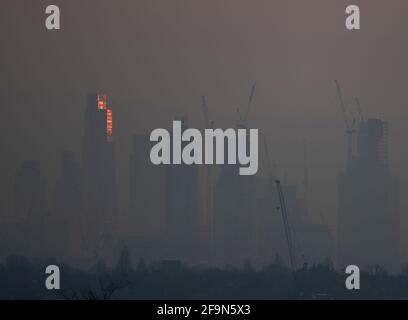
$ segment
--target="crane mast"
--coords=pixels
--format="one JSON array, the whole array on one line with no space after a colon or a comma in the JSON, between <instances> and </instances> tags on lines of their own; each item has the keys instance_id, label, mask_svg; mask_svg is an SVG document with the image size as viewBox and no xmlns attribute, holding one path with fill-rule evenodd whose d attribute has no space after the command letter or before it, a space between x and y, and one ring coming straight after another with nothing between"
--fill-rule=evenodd
<instances>
[{"instance_id":1,"label":"crane mast","mask_svg":"<svg viewBox=\"0 0 408 320\"><path fill-rule=\"evenodd\" d=\"M276 208L281 211L282 218L285 235L286 240L288 247L290 263L292 271L297 269L296 258L294 250L291 231L288 217L287 208L283 192L281 186L280 180L275 180L279 201L280 207ZM265 150L265 154L267 159L267 166L269 173L270 177L270 181L269 181L272 192L273 180L274 176L270 165L271 161L270 162L269 152L265 135L263 135L263 141Z\"/></svg>"},{"instance_id":2,"label":"crane mast","mask_svg":"<svg viewBox=\"0 0 408 320\"><path fill-rule=\"evenodd\" d=\"M250 95L248 101L244 116L244 121L245 125L247 125L249 113L252 104L253 98L255 93L256 83L254 83L251 89Z\"/></svg>"},{"instance_id":3,"label":"crane mast","mask_svg":"<svg viewBox=\"0 0 408 320\"><path fill-rule=\"evenodd\" d=\"M254 96L256 87L256 83L254 83L251 88L251 89L247 104L245 108L241 114L241 112L240 108L237 108L236 111L238 119L238 126L240 126L246 128L248 127L248 119L250 108L251 110L252 103Z\"/></svg>"},{"instance_id":4,"label":"crane mast","mask_svg":"<svg viewBox=\"0 0 408 320\"><path fill-rule=\"evenodd\" d=\"M347 159L349 164L352 156L352 135L356 132L354 128L355 123L355 119L354 119L352 124L350 125L347 115L341 89L339 84L337 80L335 80L335 83L342 113L344 120L346 128L347 140Z\"/></svg>"},{"instance_id":5,"label":"crane mast","mask_svg":"<svg viewBox=\"0 0 408 320\"><path fill-rule=\"evenodd\" d=\"M364 121L364 116L360 103L359 98L356 97L355 99L355 103L357 110L358 113L360 118L360 123L361 125L364 124L365 120Z\"/></svg>"},{"instance_id":6,"label":"crane mast","mask_svg":"<svg viewBox=\"0 0 408 320\"><path fill-rule=\"evenodd\" d=\"M280 180L275 180L276 185L279 199L280 207L284 228L285 235L288 247L289 253L290 263L292 270L297 270L296 256L295 256L293 244L291 231L289 222L287 209L285 200L281 185Z\"/></svg>"}]
</instances>

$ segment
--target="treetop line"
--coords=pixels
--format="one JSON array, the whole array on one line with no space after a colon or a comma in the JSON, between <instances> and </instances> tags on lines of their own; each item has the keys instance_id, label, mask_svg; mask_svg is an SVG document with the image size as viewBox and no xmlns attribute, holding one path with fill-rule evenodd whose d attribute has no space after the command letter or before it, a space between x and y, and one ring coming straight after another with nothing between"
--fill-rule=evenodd
<instances>
[{"instance_id":1,"label":"treetop line","mask_svg":"<svg viewBox=\"0 0 408 320\"><path fill-rule=\"evenodd\" d=\"M56 5L48 5L45 10L46 15L45 24L47 30L61 30L61 12L60 8ZM354 30L360 30L360 10L359 6L355 5L348 5L345 10L346 17L345 24L346 29L351 31Z\"/></svg>"}]
</instances>

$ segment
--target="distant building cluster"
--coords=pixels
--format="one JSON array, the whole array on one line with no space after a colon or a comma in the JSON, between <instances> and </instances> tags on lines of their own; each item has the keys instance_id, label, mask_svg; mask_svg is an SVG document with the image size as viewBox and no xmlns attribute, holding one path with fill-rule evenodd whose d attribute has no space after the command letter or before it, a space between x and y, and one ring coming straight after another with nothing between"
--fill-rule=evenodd
<instances>
[{"instance_id":1,"label":"distant building cluster","mask_svg":"<svg viewBox=\"0 0 408 320\"><path fill-rule=\"evenodd\" d=\"M365 268L380 266L390 271L396 271L400 270L399 237L399 187L397 178L391 176L388 163L388 125L380 119L369 119L361 121L357 133L357 147L355 153L352 147L349 152L346 171L338 176L338 250L339 266L343 267L352 264Z\"/></svg>"},{"instance_id":2,"label":"distant building cluster","mask_svg":"<svg viewBox=\"0 0 408 320\"><path fill-rule=\"evenodd\" d=\"M78 162L70 151L61 155L59 175L52 194L52 209L48 211L46 203L46 184L39 162L29 161L20 164L15 175L15 200L16 220L3 224L1 233L12 253L36 258L53 256L70 261L96 261L102 258L108 260L117 256L125 246L134 259L142 258L149 261L181 261L193 265L242 266L248 263L256 267L265 266L280 257L289 264L289 256L278 196L274 181L279 178L272 175L239 176L239 165L208 165L198 166L182 164L155 167L148 156L152 145L147 134L135 135L129 161L129 200L127 217L120 219L117 214L116 147L113 135L113 114L104 95L89 95L85 112L82 159ZM382 120L368 119L359 126L357 152L349 157L346 171L338 177L338 262L335 255L336 245L332 231L325 222L311 222L306 189L282 182L295 253L298 264L335 263L342 267L348 264L356 264L362 267L376 264L395 269L398 265L398 250L399 246L398 187L396 179L390 176L387 159L387 126ZM188 128L188 119L180 118L184 127Z\"/></svg>"},{"instance_id":3,"label":"distant building cluster","mask_svg":"<svg viewBox=\"0 0 408 320\"><path fill-rule=\"evenodd\" d=\"M16 220L5 225L4 230L10 254L20 254L37 259L49 257L56 257L70 260L79 256L87 256L93 259L99 256L104 246L113 239L116 225L116 148L113 139L113 114L112 109L108 108L106 95L88 95L87 107L85 111L82 162L76 161L71 151L62 152L59 172L56 184L51 194L52 202L51 210L47 209L45 178L42 173L40 163L36 161L26 161L17 170L15 176L15 200Z\"/></svg>"}]
</instances>

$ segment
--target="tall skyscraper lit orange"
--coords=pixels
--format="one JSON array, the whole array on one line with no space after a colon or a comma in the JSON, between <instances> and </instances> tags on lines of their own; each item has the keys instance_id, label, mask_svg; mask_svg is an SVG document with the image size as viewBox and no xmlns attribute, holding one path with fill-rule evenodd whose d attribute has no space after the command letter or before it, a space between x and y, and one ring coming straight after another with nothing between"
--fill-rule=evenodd
<instances>
[{"instance_id":1,"label":"tall skyscraper lit orange","mask_svg":"<svg viewBox=\"0 0 408 320\"><path fill-rule=\"evenodd\" d=\"M113 138L113 114L112 109L108 108L107 97L101 94L92 94L88 96L85 118L85 128L83 146L84 179L85 189L85 214L86 228L88 231L89 243L93 246L101 246L100 242L111 234L114 229L114 225L116 208L116 147Z\"/></svg>"}]
</instances>

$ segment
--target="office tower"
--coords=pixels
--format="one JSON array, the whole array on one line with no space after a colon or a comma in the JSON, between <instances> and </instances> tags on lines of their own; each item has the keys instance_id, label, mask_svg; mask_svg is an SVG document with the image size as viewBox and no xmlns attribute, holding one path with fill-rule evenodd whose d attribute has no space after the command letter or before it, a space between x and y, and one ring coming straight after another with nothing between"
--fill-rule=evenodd
<instances>
[{"instance_id":1,"label":"office tower","mask_svg":"<svg viewBox=\"0 0 408 320\"><path fill-rule=\"evenodd\" d=\"M239 164L225 164L221 166L219 177L214 189L214 251L216 263L220 265L232 265L241 266L248 261L254 261L256 241L255 236L255 205L256 193L255 176L245 176L239 174ZM226 163L228 158L227 151L226 146L224 158ZM249 145L246 149L249 150Z\"/></svg>"},{"instance_id":2,"label":"office tower","mask_svg":"<svg viewBox=\"0 0 408 320\"><path fill-rule=\"evenodd\" d=\"M133 150L130 157L129 176L129 210L128 231L130 235L135 235L151 237L156 236L162 236L164 232L165 208L165 167L152 164L150 160L150 152L151 148L154 143L150 142L149 135L135 135L133 143Z\"/></svg>"},{"instance_id":3,"label":"office tower","mask_svg":"<svg viewBox=\"0 0 408 320\"><path fill-rule=\"evenodd\" d=\"M346 171L338 176L338 252L339 264L341 268L351 264L358 265L361 269L379 265L386 268L390 271L397 271L399 267L399 188L397 179L390 175L388 161L388 131L387 124L380 119L369 119L360 123L357 135L357 152L349 157Z\"/></svg>"},{"instance_id":4,"label":"office tower","mask_svg":"<svg viewBox=\"0 0 408 320\"><path fill-rule=\"evenodd\" d=\"M40 253L46 230L46 184L45 179L41 171L39 162L35 161L28 161L23 163L16 171L15 176L15 212L17 221L20 226L19 231L19 243L18 247L22 249L21 253L30 256L36 256Z\"/></svg>"},{"instance_id":5,"label":"office tower","mask_svg":"<svg viewBox=\"0 0 408 320\"><path fill-rule=\"evenodd\" d=\"M46 189L45 191L46 186L45 179L41 173L39 161L28 161L23 163L17 170L15 176L15 204L16 216L19 222L28 223L42 219L45 213Z\"/></svg>"},{"instance_id":6,"label":"office tower","mask_svg":"<svg viewBox=\"0 0 408 320\"><path fill-rule=\"evenodd\" d=\"M84 223L85 229L84 233L88 238L88 242L91 250L96 247L101 248L103 242L110 238L115 228L116 216L116 148L113 139L113 117L112 110L108 108L106 95L96 94L91 94L88 97L85 115L85 125L83 145L84 203L85 214L86 218Z\"/></svg>"},{"instance_id":7,"label":"office tower","mask_svg":"<svg viewBox=\"0 0 408 320\"><path fill-rule=\"evenodd\" d=\"M55 241L59 243L62 253L65 257L69 254L76 256L82 252L83 248L84 233L83 226L84 213L83 206L83 185L81 168L79 162L75 160L71 152L63 152L61 155L59 175L55 186L54 195L54 222L58 227L58 232L54 237Z\"/></svg>"},{"instance_id":8,"label":"office tower","mask_svg":"<svg viewBox=\"0 0 408 320\"><path fill-rule=\"evenodd\" d=\"M195 260L200 258L200 253L197 246L198 230L198 185L198 168L194 165L178 164L166 165L166 218L165 222L167 245L169 250L168 253L170 258L188 261ZM179 118L178 120L182 121L182 132L189 126L185 118Z\"/></svg>"}]
</instances>

